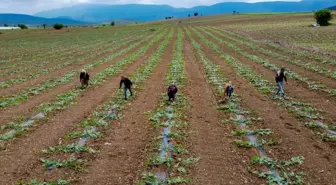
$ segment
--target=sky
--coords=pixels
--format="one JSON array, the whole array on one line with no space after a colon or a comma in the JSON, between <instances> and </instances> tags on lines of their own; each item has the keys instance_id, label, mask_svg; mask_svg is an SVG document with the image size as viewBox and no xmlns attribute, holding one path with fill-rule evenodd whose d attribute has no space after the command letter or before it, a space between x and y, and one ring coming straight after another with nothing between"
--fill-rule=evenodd
<instances>
[{"instance_id":1,"label":"sky","mask_svg":"<svg viewBox=\"0 0 336 185\"><path fill-rule=\"evenodd\" d=\"M251 3L255 2L272 1L277 1L275 0L0 0L0 13L14 13L29 14L33 14L42 11L52 9L72 6L76 4L85 3L92 3L115 4L127 4L131 3L144 4L165 4L170 5L174 7L185 7L187 8L200 5L210 5L215 4L221 2L247 2ZM282 1L300 1L298 0L279 0Z\"/></svg>"}]
</instances>

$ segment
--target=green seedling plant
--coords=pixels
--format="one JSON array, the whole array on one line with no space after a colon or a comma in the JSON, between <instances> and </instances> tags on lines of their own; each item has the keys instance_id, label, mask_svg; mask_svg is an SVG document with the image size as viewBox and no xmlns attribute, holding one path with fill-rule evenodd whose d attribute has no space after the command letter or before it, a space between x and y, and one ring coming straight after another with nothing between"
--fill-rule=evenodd
<instances>
[{"instance_id":1,"label":"green seedling plant","mask_svg":"<svg viewBox=\"0 0 336 185\"><path fill-rule=\"evenodd\" d=\"M247 148L251 148L256 146L252 143L253 142L248 141L236 140L234 142L238 147Z\"/></svg>"},{"instance_id":2,"label":"green seedling plant","mask_svg":"<svg viewBox=\"0 0 336 185\"><path fill-rule=\"evenodd\" d=\"M41 158L40 160L46 168L62 168L64 167L73 169L79 171L84 171L86 170L82 167L85 162L87 162L86 160L78 159L73 156L72 155L69 159L61 161L62 160L50 160Z\"/></svg>"},{"instance_id":3,"label":"green seedling plant","mask_svg":"<svg viewBox=\"0 0 336 185\"><path fill-rule=\"evenodd\" d=\"M76 180L65 180L61 179L54 181L39 181L38 179L34 179L30 181L27 181L23 180L17 181L13 184L16 185L68 185L75 181Z\"/></svg>"},{"instance_id":4,"label":"green seedling plant","mask_svg":"<svg viewBox=\"0 0 336 185\"><path fill-rule=\"evenodd\" d=\"M66 145L61 145L53 147L49 147L49 149L41 150L42 155L43 154L60 153L60 152L65 153L75 153L88 152L93 154L97 152L97 151L90 147L86 146L81 146L77 144L73 143L72 144Z\"/></svg>"},{"instance_id":5,"label":"green seedling plant","mask_svg":"<svg viewBox=\"0 0 336 185\"><path fill-rule=\"evenodd\" d=\"M262 172L252 167L250 169L251 173L252 173L262 178L265 178L270 185L276 184L278 183L287 185L291 184L300 185L304 184L303 178L304 174L303 172L297 172L290 168L290 167L300 165L302 165L304 161L304 157L301 156L293 157L288 161L282 160L274 160L270 158L266 157L253 156L251 160L251 164L255 166L257 165L260 166L267 166L269 170L265 172ZM278 171L281 175L281 177L275 178L273 174L275 172L273 171Z\"/></svg>"}]
</instances>

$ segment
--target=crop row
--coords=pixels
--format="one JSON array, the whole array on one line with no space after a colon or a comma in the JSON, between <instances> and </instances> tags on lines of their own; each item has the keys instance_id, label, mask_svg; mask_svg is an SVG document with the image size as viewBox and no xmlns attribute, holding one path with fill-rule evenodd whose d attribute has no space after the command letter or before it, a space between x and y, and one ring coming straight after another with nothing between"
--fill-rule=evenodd
<instances>
[{"instance_id":1,"label":"crop row","mask_svg":"<svg viewBox=\"0 0 336 185\"><path fill-rule=\"evenodd\" d=\"M35 96L52 88L64 83L71 82L76 75L80 69L76 70L72 70L67 72L64 76L48 80L42 84L31 88L27 90L23 90L17 94L12 95L9 97L3 98L0 103L0 108L7 108L13 105L17 105L23 102L28 100L31 96ZM140 41L130 45L126 48L114 53L107 57L91 63L82 66L82 68L87 70L106 63L109 62L115 58L130 51L142 43L146 41L151 39L152 36L149 36ZM118 49L128 43L121 43L120 45L116 45L108 50L107 53L109 53Z\"/></svg>"},{"instance_id":2,"label":"crop row","mask_svg":"<svg viewBox=\"0 0 336 185\"><path fill-rule=\"evenodd\" d=\"M277 102L281 106L286 108L290 114L291 112L298 117L301 118L307 122L316 122L319 120L324 120L320 113L323 112L315 108L310 104L298 101L288 96L284 97L274 96L272 92L274 88L274 84L266 80L259 74L258 74L252 69L246 66L228 54L224 52L215 44L207 39L199 32L193 29L194 33L221 58L226 62L231 65L238 75L242 76L242 77L251 82L252 85L260 92L270 99ZM326 133L327 129L322 130L325 133L318 133L322 138L323 140L328 141L336 141L336 136L331 134ZM323 124L328 126L328 123Z\"/></svg>"},{"instance_id":3,"label":"crop row","mask_svg":"<svg viewBox=\"0 0 336 185\"><path fill-rule=\"evenodd\" d=\"M225 105L219 104L218 109L230 114L234 117L229 120L224 120L223 123L233 123L238 129L231 132L235 136L245 137L245 140L235 140L235 144L239 147L248 148L254 147L258 149L260 155L253 156L248 170L259 177L265 178L270 185L277 183L282 185L289 184L303 184L303 172L296 172L291 167L295 165L302 165L304 158L300 156L292 157L289 161L279 160L275 160L267 156L262 146L265 145L276 145L280 143L272 139L268 141L266 137L273 133L270 129L249 129L255 123L262 120L260 117L256 118L251 117L249 111L244 110L240 105L240 100L236 92ZM200 59L209 82L216 91L218 96L222 96L223 92L223 85L229 81L222 73L220 67L210 60L206 56L201 49L199 44L193 39L189 30L187 30L187 33L194 49ZM267 171L259 169L265 166L267 167ZM261 141L256 138L259 136L263 138Z\"/></svg>"},{"instance_id":4,"label":"crop row","mask_svg":"<svg viewBox=\"0 0 336 185\"><path fill-rule=\"evenodd\" d=\"M169 43L175 31L172 28L164 40L160 43L155 53L145 62L141 66L134 74L130 77L134 83L134 94L132 98L126 101L121 98L123 96L123 92L119 90L108 100L102 105L97 107L96 110L91 113L87 120L83 121L79 124L74 126L75 129L83 131L70 132L64 137L69 144L67 145L57 145L40 151L44 157L40 159L42 163L47 169L52 170L56 168L68 168L79 171L87 171L84 167L88 161L83 156L89 156L87 155L80 155L84 153L96 154L98 151L86 145L86 141L104 137L104 136L99 130L106 129L111 121L117 119L121 119L122 117L121 111L123 110L127 103L137 96L137 89L140 88L142 83L150 76L161 61L161 57L163 54L166 47ZM66 160L52 160L46 158L48 157L59 156L60 158L62 153L70 157ZM72 179L65 181L69 183L77 180ZM25 185L30 185L28 181ZM79 156L82 156L80 159Z\"/></svg>"},{"instance_id":5,"label":"crop row","mask_svg":"<svg viewBox=\"0 0 336 185\"><path fill-rule=\"evenodd\" d=\"M260 42L278 50L279 50L290 55L296 55L300 57L305 57L311 59L315 61L318 61L322 63L332 65L336 65L336 60L331 58L326 57L314 54L311 53L311 52L300 50L295 50L289 49L267 41L254 40L254 39L235 33L231 31L228 31L224 29L220 29L231 35L244 40L258 44Z\"/></svg>"},{"instance_id":6,"label":"crop row","mask_svg":"<svg viewBox=\"0 0 336 185\"><path fill-rule=\"evenodd\" d=\"M188 158L188 152L183 146L185 138L187 134L184 129L189 124L185 122L185 110L189 108L189 105L185 96L179 91L178 97L176 98L175 102L170 103L166 98L165 94L163 94L158 106L151 114L150 121L154 122L154 127L158 130L162 130L162 134L157 139L157 143L154 150L156 151L148 161L147 168L145 172L141 176L141 180L137 183L138 185L153 184L178 184L191 182L191 179L187 177L188 173L187 168L200 159L196 158ZM182 57L183 41L183 32L179 27L177 38L174 49L174 56L168 71L166 81L166 85L174 84L180 88L183 87L185 77L184 68L184 62Z\"/></svg>"},{"instance_id":7,"label":"crop row","mask_svg":"<svg viewBox=\"0 0 336 185\"><path fill-rule=\"evenodd\" d=\"M315 72L324 76L336 79L336 72L331 70L324 67L319 66L313 63L299 60L285 55L282 55L276 52L259 47L257 44L253 44L252 42L248 42L237 39L233 37L231 37L227 34L223 34L217 30L220 30L213 27L207 27L206 29L210 30L219 35L227 39L231 40L240 44L248 46L248 47L257 52L259 52L267 56L273 57L275 59L280 59L287 62L304 68L313 72Z\"/></svg>"},{"instance_id":8,"label":"crop row","mask_svg":"<svg viewBox=\"0 0 336 185\"><path fill-rule=\"evenodd\" d=\"M212 38L223 44L227 45L230 48L235 52L242 55L247 58L256 63L262 64L264 67L274 71L279 70L281 67L270 63L267 59L264 59L257 56L244 51L244 50L231 43L224 40L220 38L215 36L209 32L204 30L201 30L205 33ZM286 71L287 76L288 76L299 81L304 83L308 85L309 88L315 90L328 93L332 95L336 95L336 89L331 89L321 82L317 82L305 77L300 76L292 70L288 69Z\"/></svg>"},{"instance_id":9,"label":"crop row","mask_svg":"<svg viewBox=\"0 0 336 185\"><path fill-rule=\"evenodd\" d=\"M82 62L82 61L95 59L96 57L110 52L120 48L123 46L127 45L132 42L133 42L138 39L143 37L143 35L138 35L140 36L129 36L117 41L121 44L108 44L101 48L96 49L98 50L93 51L86 50L82 52L87 54L86 56L80 58L76 58L76 56L70 57L60 58L56 60L58 64L54 67L45 69L39 70L35 72L23 75L17 76L14 78L10 79L6 81L0 82L0 88L7 88L11 86L12 85L21 83L38 78L39 76L47 74L54 71L65 67L70 65ZM31 68L31 66L30 66L26 68L21 68L21 70L30 70L27 68ZM59 61L64 61L62 60L66 60L66 62L62 63ZM108 48L104 50L100 50L103 48ZM88 51L91 53L89 54L88 55Z\"/></svg>"},{"instance_id":10,"label":"crop row","mask_svg":"<svg viewBox=\"0 0 336 185\"><path fill-rule=\"evenodd\" d=\"M85 45L88 43L95 43L96 41L100 41L104 38L117 38L121 35L134 33L135 32L139 32L139 29L132 29L128 28L125 30L120 32L117 30L111 30L105 33L104 30L91 31L79 32L73 34L71 33L55 35L50 36L48 33L46 39L39 37L40 38L30 37L32 36L26 38L32 38L32 40L26 41L21 39L17 46L14 47L10 44L6 43L5 49L6 47L11 51L11 55L7 56L6 59L10 58L9 62L15 60L25 60L33 58L44 60L51 56L56 55L57 56L63 53L76 48L79 46ZM17 56L20 55L12 52L17 51L23 55L21 56ZM144 29L140 29L140 32L149 30L146 28ZM18 50L18 47L22 47L26 50ZM38 49L33 49L32 46L36 47Z\"/></svg>"},{"instance_id":11,"label":"crop row","mask_svg":"<svg viewBox=\"0 0 336 185\"><path fill-rule=\"evenodd\" d=\"M59 110L63 110L66 109L76 102L77 97L87 90L105 82L106 79L115 75L123 69L129 64L133 62L147 51L151 47L163 37L167 30L163 31L154 38L150 39L148 43L127 57L122 59L116 63L110 66L104 70L96 74L94 78L92 79L88 88L83 89L81 88L76 88L64 93L57 95L56 100L44 103L38 106L35 112L41 112L40 114L46 116L52 112ZM19 128L14 130L15 132L10 131L0 136L0 140L6 140L14 138L16 135L21 133L31 126L32 122L29 124L22 124L10 123L5 125L5 129L10 128L14 125ZM87 69L95 65L93 64L88 64ZM116 55L112 55L108 58L114 57Z\"/></svg>"},{"instance_id":12,"label":"crop row","mask_svg":"<svg viewBox=\"0 0 336 185\"><path fill-rule=\"evenodd\" d=\"M97 43L88 45L84 47L79 47L78 46L76 50L68 50L67 52L57 53L56 53L52 55L47 55L44 57L33 57L30 61L18 62L13 63L8 67L13 68L19 65L22 67L17 68L13 69L4 71L1 75L3 76L6 75L12 75L23 72L33 69L40 68L44 66L49 64L60 63L60 62L69 60L74 59L79 55L88 54L88 51L91 51L93 53L101 51L99 50L106 48L119 40L114 39L102 42L100 41ZM135 35L139 35L139 33L135 34L130 34L130 38L135 36ZM51 60L45 60L49 58L51 58ZM26 65L26 64L30 64L31 65Z\"/></svg>"}]
</instances>

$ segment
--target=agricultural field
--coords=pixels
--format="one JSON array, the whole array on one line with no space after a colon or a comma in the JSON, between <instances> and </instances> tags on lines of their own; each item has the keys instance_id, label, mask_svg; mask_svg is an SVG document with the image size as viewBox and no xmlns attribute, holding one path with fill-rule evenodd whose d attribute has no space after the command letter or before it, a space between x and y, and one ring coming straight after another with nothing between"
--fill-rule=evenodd
<instances>
[{"instance_id":1,"label":"agricultural field","mask_svg":"<svg viewBox=\"0 0 336 185\"><path fill-rule=\"evenodd\" d=\"M336 58L334 54L335 26L315 28L307 27L315 21L306 14L260 15L222 15L136 25L93 28L67 28L60 31L35 29L2 31L0 38L0 119L0 185L64 185L71 184L90 185L94 184L147 185L171 184L214 185L233 184L323 185L336 184ZM276 96L275 71L285 66L288 82L285 86L286 96ZM121 75L129 77L133 83L133 95L127 100L123 99L124 92L119 86ZM234 84L234 94L228 101L223 102L223 87L230 81ZM90 74L89 87L81 88L78 77L83 68ZM166 91L169 84L175 84L178 88L176 100L169 103Z\"/></svg>"}]
</instances>

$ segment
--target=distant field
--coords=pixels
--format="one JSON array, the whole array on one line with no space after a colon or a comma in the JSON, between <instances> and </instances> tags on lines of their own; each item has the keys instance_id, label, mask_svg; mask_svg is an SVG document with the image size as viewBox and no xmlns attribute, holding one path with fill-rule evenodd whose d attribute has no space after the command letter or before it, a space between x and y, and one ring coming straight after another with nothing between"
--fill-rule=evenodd
<instances>
[{"instance_id":1,"label":"distant field","mask_svg":"<svg viewBox=\"0 0 336 185\"><path fill-rule=\"evenodd\" d=\"M307 27L314 22L309 13L268 15L264 14L222 15L177 20L159 21L154 23L124 26L92 28L68 28L58 31L50 29L18 30L2 30L0 36L0 172L0 184L29 185L64 185L68 184L89 185L102 185L109 184L132 185L190 184L194 185L289 184L336 184L335 168L336 164L335 149L336 135L336 87L335 26L315 28ZM285 85L286 97L276 96L275 71L285 67L289 83ZM124 89L119 89L120 75L128 76L133 82L133 96L124 101ZM90 85L84 89L79 86L79 73L83 68L90 73ZM223 86L230 81L234 86L234 95L223 103ZM176 102L167 102L167 87L172 84L178 85Z\"/></svg>"}]
</instances>

